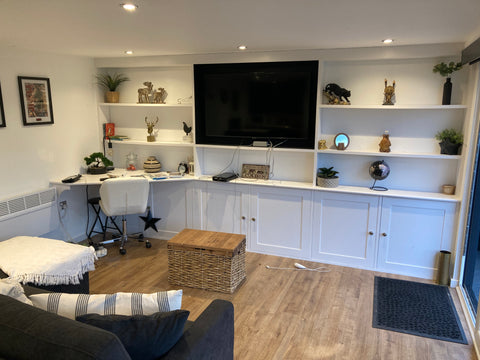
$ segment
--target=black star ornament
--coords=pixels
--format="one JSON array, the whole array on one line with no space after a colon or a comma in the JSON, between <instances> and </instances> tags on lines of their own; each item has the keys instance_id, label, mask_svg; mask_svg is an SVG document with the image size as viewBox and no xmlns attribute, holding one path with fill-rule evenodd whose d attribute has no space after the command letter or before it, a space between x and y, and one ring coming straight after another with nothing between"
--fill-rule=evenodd
<instances>
[{"instance_id":1,"label":"black star ornament","mask_svg":"<svg viewBox=\"0 0 480 360\"><path fill-rule=\"evenodd\" d=\"M160 218L156 218L152 217L150 209L149 208L147 216L140 216L140 217L145 223L144 230L146 230L151 227L153 229L157 232L158 232L158 230L155 223L162 219Z\"/></svg>"}]
</instances>

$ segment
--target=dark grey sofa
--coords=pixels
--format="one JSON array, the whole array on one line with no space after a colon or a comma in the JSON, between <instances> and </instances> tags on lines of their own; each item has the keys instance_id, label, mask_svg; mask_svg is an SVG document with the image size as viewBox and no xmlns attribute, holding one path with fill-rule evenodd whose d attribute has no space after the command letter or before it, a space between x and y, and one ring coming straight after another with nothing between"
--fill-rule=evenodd
<instances>
[{"instance_id":1,"label":"dark grey sofa","mask_svg":"<svg viewBox=\"0 0 480 360\"><path fill-rule=\"evenodd\" d=\"M101 329L50 313L20 302L7 296L0 295L0 359L113 359L118 360L130 358L118 337L112 333ZM214 300L194 322L187 321L183 335L173 348L160 359L217 359L222 360L233 359L234 331L234 311L232 303L224 300ZM25 285L25 292L27 296L34 293L39 293L45 291Z\"/></svg>"}]
</instances>

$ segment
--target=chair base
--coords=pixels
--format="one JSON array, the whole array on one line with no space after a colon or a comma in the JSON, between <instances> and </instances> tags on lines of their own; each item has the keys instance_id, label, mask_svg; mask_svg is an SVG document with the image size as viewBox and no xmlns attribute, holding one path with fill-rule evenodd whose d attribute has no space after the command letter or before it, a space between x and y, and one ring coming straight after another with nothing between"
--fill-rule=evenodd
<instances>
[{"instance_id":1,"label":"chair base","mask_svg":"<svg viewBox=\"0 0 480 360\"><path fill-rule=\"evenodd\" d=\"M126 218L124 215L122 218L122 226L123 230L120 231L113 220L112 221L115 225L119 231L118 235L110 240L107 240L97 243L101 245L112 243L116 241L121 241L119 250L120 254L125 255L126 253L125 244L128 240L129 236L130 238L134 237L138 239L137 240L141 242L145 241L146 248L151 248L151 242L147 239L144 240L144 236L142 232L138 233L130 234L127 233Z\"/></svg>"}]
</instances>

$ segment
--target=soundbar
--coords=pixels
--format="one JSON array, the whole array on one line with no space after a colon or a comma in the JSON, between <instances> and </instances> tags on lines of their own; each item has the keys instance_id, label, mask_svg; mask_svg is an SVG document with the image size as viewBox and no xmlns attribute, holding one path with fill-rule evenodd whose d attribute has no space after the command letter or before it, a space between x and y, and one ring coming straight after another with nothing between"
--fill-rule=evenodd
<instances>
[{"instance_id":1,"label":"soundbar","mask_svg":"<svg viewBox=\"0 0 480 360\"><path fill-rule=\"evenodd\" d=\"M214 181L227 182L237 178L238 176L238 175L232 172L227 172L219 174L213 176L212 179Z\"/></svg>"}]
</instances>

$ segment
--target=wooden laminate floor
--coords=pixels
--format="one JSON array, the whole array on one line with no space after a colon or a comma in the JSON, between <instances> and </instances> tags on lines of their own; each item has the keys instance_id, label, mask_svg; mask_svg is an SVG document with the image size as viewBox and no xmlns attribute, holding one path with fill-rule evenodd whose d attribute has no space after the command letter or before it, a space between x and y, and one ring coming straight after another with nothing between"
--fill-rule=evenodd
<instances>
[{"instance_id":1,"label":"wooden laminate floor","mask_svg":"<svg viewBox=\"0 0 480 360\"><path fill-rule=\"evenodd\" d=\"M331 271L326 273L304 271L267 269L266 265L273 267L292 267L296 261L311 267L316 267L322 264L253 253L246 254L247 279L233 295L184 287L183 308L191 311L189 320L194 320L214 298L231 300L235 308L235 359L241 360L294 359L400 359L410 359L477 359L456 292L450 289L470 345L465 345L372 328L372 316L374 275L428 282L424 280L332 265L324 265ZM96 262L96 270L90 273L90 293L133 292L152 292L165 289L176 289L180 287L169 285L167 278L168 268L166 241L152 239L152 248L146 249L143 243L133 241L127 242L127 255L121 256L118 252L118 244L106 245L109 254Z\"/></svg>"}]
</instances>

